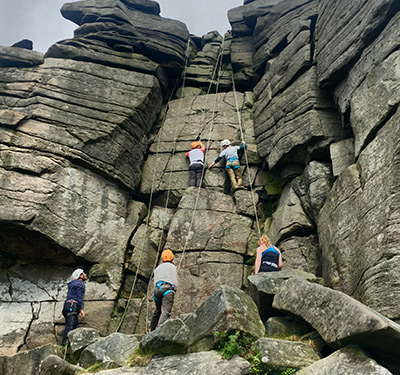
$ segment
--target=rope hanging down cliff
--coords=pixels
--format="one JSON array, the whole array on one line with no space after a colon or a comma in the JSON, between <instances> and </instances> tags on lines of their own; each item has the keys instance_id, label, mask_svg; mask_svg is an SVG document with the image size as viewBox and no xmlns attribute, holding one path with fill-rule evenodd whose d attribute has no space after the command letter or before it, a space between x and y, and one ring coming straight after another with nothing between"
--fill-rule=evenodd
<instances>
[{"instance_id":1,"label":"rope hanging down cliff","mask_svg":"<svg viewBox=\"0 0 400 375\"><path fill-rule=\"evenodd\" d=\"M152 181L146 220L145 232L142 241L138 264L136 268L135 276L124 311L116 330L117 333L120 329L124 320L130 304L137 281L142 259L144 244L148 234L148 231L152 204L155 187L156 173L156 168L157 164L155 162L152 177ZM185 62L182 74L182 87L185 87L187 65L188 61L190 42L190 37L187 42L185 53ZM168 105L177 88L177 84L179 80L177 80L173 89L169 97L168 98L162 118L160 132L161 133L165 123ZM161 246L163 227L161 232L155 264L151 275L149 279L150 280L153 274L159 254ZM157 141L157 145L155 157L157 162L160 148L160 141L161 137L159 136ZM165 209L168 205L171 185L171 177L169 180ZM176 134L175 134L172 152L172 159L175 153L176 141ZM180 117L182 97L181 99L178 117ZM172 173L172 166L170 172Z\"/></svg>"},{"instance_id":2,"label":"rope hanging down cliff","mask_svg":"<svg viewBox=\"0 0 400 375\"><path fill-rule=\"evenodd\" d=\"M249 183L252 199L255 215L255 219L257 228L257 232L258 238L261 236L261 232L260 228L258 215L257 210L255 197L255 193L253 187L251 172L249 165L247 150L245 146L244 151L246 165L249 181ZM242 124L242 120L237 98L237 94L236 90L233 69L232 72L232 85L234 94L236 110L242 143L244 143L244 134Z\"/></svg>"},{"instance_id":3,"label":"rope hanging down cliff","mask_svg":"<svg viewBox=\"0 0 400 375\"><path fill-rule=\"evenodd\" d=\"M203 124L205 121L205 111L207 100L216 77L217 72L218 74L217 79L215 85L215 94L218 94L219 84L221 79L222 65L222 58L224 49L225 37L223 38L218 56L213 72L205 100L202 121ZM191 232L196 214L197 209L200 195L200 189L198 189L195 203L190 223L182 252L181 257L179 264L177 268L179 273L183 261L185 252L189 241ZM217 95L215 95L213 107L211 114L211 121L210 128L207 141L206 152L207 153L211 144L211 135L213 130L214 122L214 115L216 111L217 101ZM200 187L203 181L205 172L205 168L203 168L200 180Z\"/></svg>"}]
</instances>

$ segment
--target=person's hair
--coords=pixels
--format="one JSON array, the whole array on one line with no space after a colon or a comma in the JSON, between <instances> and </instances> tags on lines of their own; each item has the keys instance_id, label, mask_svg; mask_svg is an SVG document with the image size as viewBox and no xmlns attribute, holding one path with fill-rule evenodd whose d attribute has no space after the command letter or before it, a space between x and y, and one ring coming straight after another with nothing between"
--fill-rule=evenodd
<instances>
[{"instance_id":1,"label":"person's hair","mask_svg":"<svg viewBox=\"0 0 400 375\"><path fill-rule=\"evenodd\" d=\"M265 235L262 235L259 240L260 243L265 245L267 248L271 246L272 246L270 239Z\"/></svg>"}]
</instances>

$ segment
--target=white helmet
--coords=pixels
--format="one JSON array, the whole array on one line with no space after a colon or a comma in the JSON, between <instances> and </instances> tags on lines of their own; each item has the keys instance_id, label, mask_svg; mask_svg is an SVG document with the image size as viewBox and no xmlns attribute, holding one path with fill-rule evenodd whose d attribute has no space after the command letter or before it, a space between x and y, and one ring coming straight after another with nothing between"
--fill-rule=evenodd
<instances>
[{"instance_id":1,"label":"white helmet","mask_svg":"<svg viewBox=\"0 0 400 375\"><path fill-rule=\"evenodd\" d=\"M82 269L76 269L72 274L72 279L74 280L79 279L80 275L85 271Z\"/></svg>"},{"instance_id":2,"label":"white helmet","mask_svg":"<svg viewBox=\"0 0 400 375\"><path fill-rule=\"evenodd\" d=\"M231 144L229 140L227 139L223 140L221 143L221 147L228 146Z\"/></svg>"}]
</instances>

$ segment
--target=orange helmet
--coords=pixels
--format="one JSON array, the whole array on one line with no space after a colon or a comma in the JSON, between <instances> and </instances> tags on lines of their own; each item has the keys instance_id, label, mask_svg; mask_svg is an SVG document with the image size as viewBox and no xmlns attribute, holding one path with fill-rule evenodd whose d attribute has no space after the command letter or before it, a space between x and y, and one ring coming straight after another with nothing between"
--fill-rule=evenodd
<instances>
[{"instance_id":1,"label":"orange helmet","mask_svg":"<svg viewBox=\"0 0 400 375\"><path fill-rule=\"evenodd\" d=\"M169 249L167 249L163 251L161 256L164 263L165 262L170 262L174 259L174 255L172 251Z\"/></svg>"},{"instance_id":2,"label":"orange helmet","mask_svg":"<svg viewBox=\"0 0 400 375\"><path fill-rule=\"evenodd\" d=\"M201 144L197 141L195 141L191 143L191 147L192 149L196 148Z\"/></svg>"}]
</instances>

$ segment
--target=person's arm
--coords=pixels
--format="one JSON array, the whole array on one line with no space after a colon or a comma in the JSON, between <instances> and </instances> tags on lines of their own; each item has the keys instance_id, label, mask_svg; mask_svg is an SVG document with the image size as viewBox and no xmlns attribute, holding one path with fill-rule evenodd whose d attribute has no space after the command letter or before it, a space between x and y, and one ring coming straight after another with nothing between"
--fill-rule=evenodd
<instances>
[{"instance_id":1,"label":"person's arm","mask_svg":"<svg viewBox=\"0 0 400 375\"><path fill-rule=\"evenodd\" d=\"M79 320L80 319L83 319L85 316L84 310L82 309L81 309L78 315Z\"/></svg>"},{"instance_id":2,"label":"person's arm","mask_svg":"<svg viewBox=\"0 0 400 375\"><path fill-rule=\"evenodd\" d=\"M205 147L203 143L201 142L199 142L200 146L200 150L204 151L203 152L204 154L205 148Z\"/></svg>"},{"instance_id":3,"label":"person's arm","mask_svg":"<svg viewBox=\"0 0 400 375\"><path fill-rule=\"evenodd\" d=\"M212 162L208 168L209 169L211 168L223 158L220 156L219 156L214 160L216 161Z\"/></svg>"},{"instance_id":4,"label":"person's arm","mask_svg":"<svg viewBox=\"0 0 400 375\"><path fill-rule=\"evenodd\" d=\"M189 156L190 151L189 150L186 154L186 157L190 157Z\"/></svg>"},{"instance_id":5,"label":"person's arm","mask_svg":"<svg viewBox=\"0 0 400 375\"><path fill-rule=\"evenodd\" d=\"M280 270L281 269L283 265L282 255L280 250L275 245L274 248L279 254L278 266Z\"/></svg>"},{"instance_id":6,"label":"person's arm","mask_svg":"<svg viewBox=\"0 0 400 375\"><path fill-rule=\"evenodd\" d=\"M255 274L259 273L259 270L261 265L262 251L261 247L259 247L257 248L255 264L255 268L254 270Z\"/></svg>"}]
</instances>

